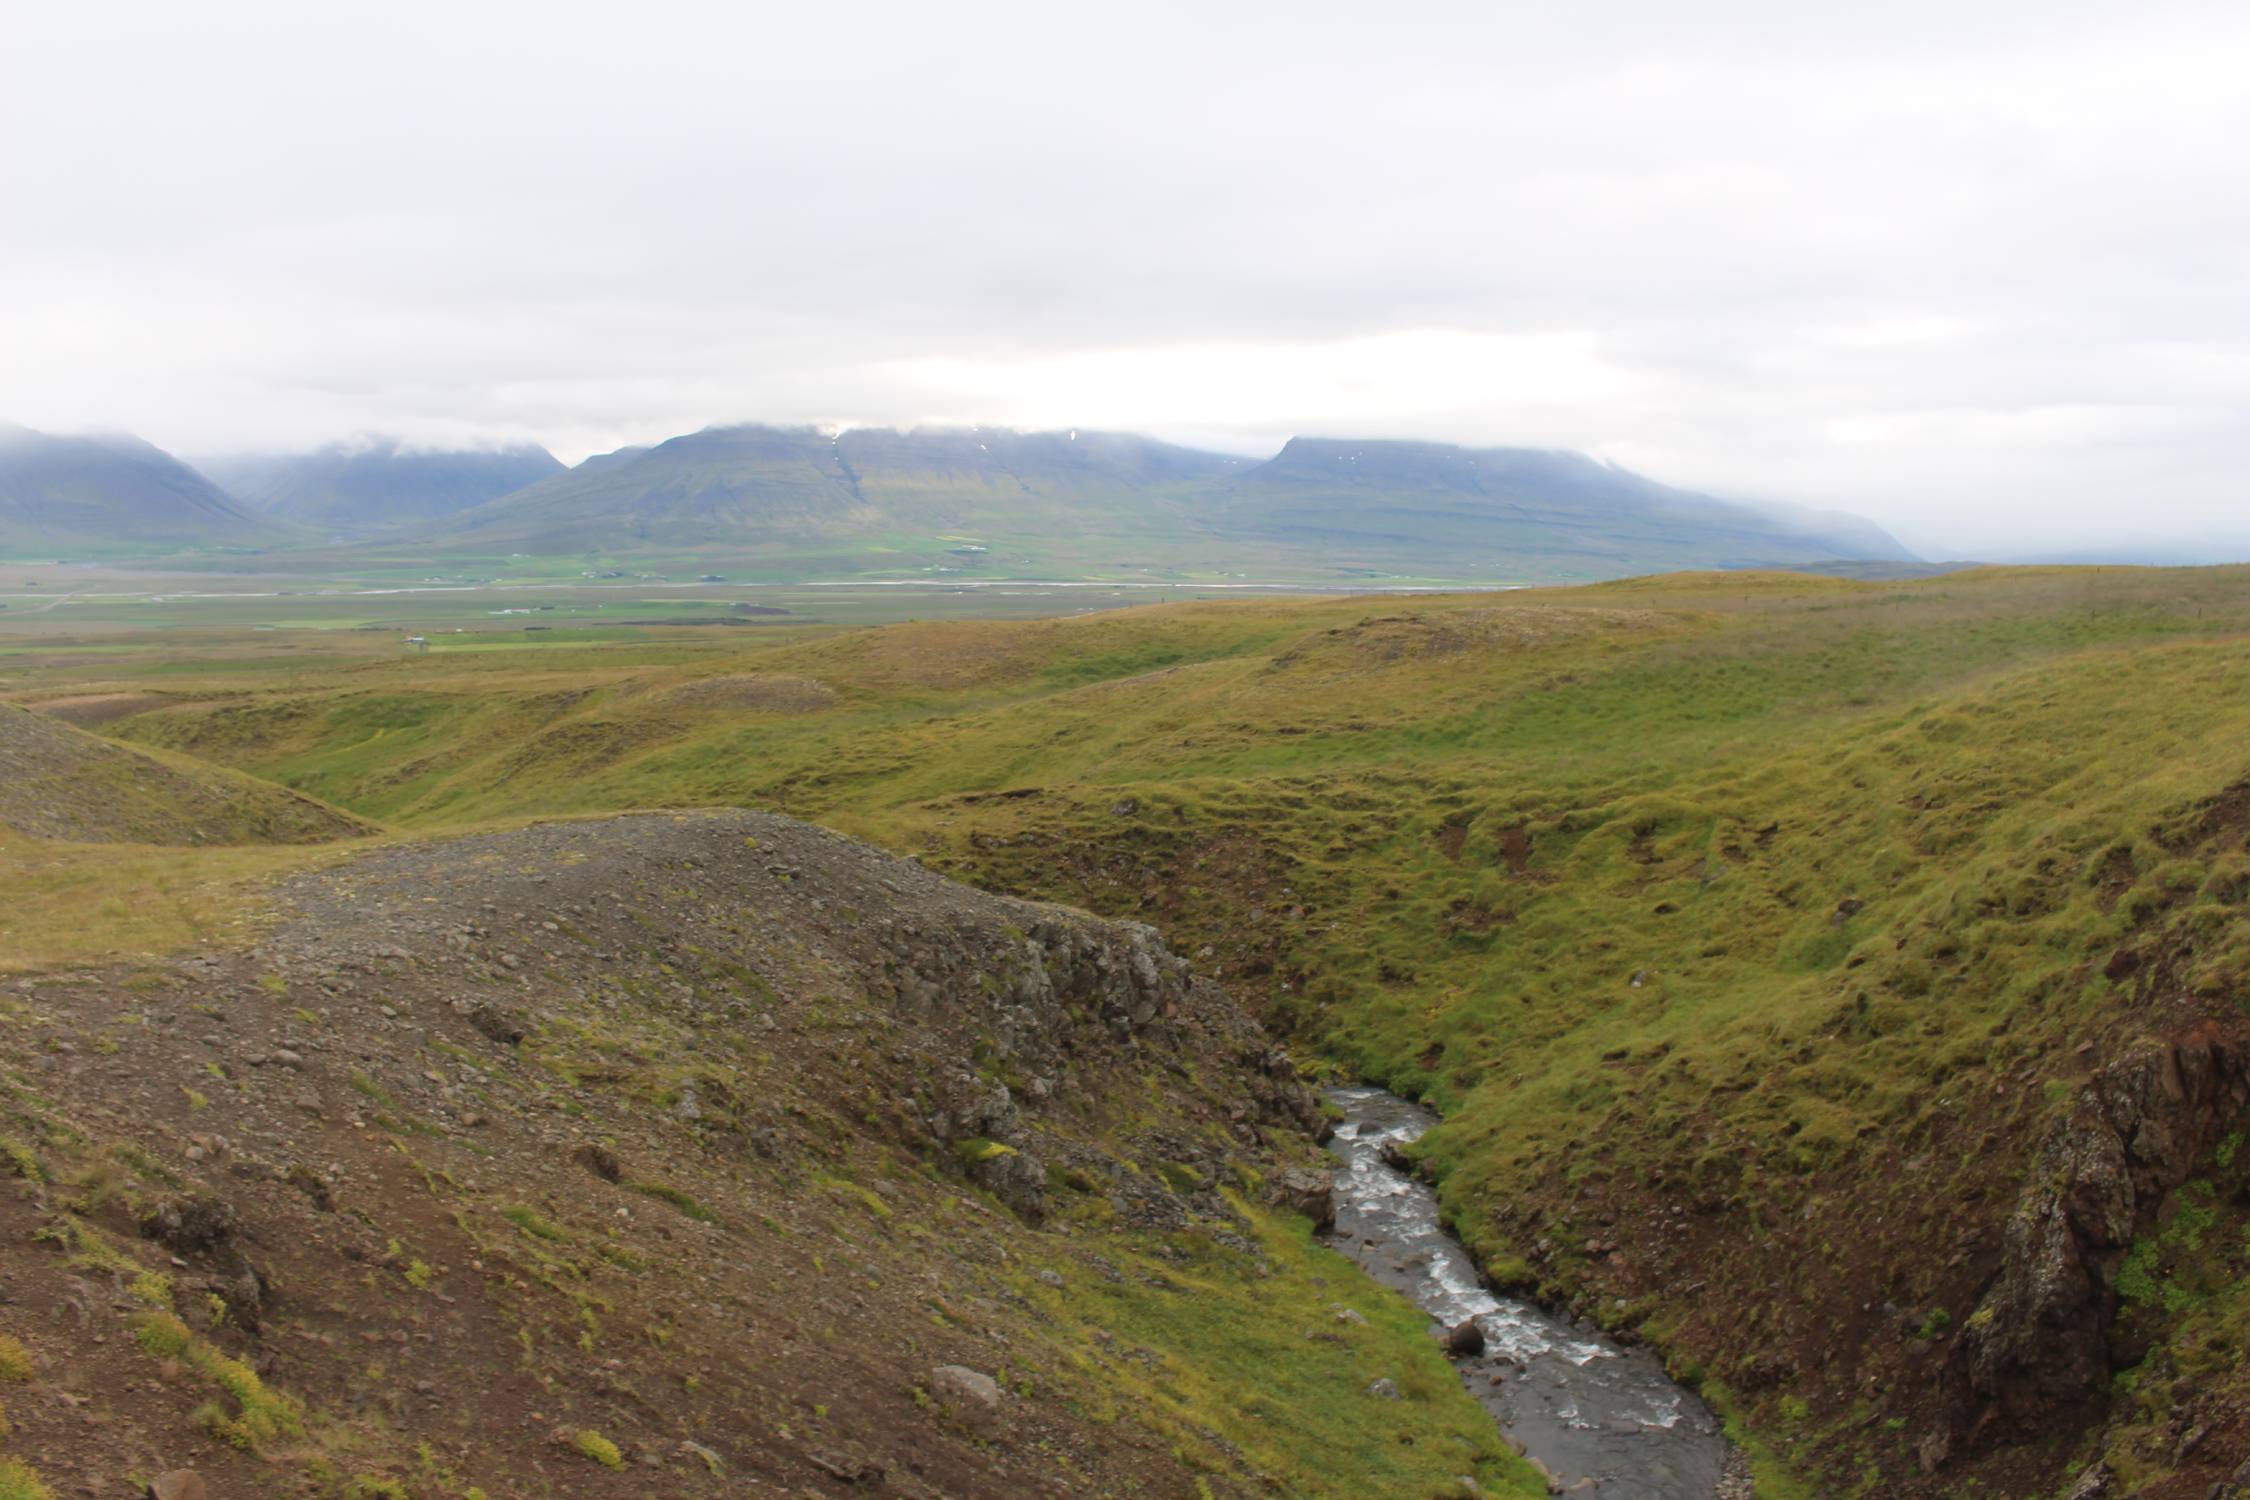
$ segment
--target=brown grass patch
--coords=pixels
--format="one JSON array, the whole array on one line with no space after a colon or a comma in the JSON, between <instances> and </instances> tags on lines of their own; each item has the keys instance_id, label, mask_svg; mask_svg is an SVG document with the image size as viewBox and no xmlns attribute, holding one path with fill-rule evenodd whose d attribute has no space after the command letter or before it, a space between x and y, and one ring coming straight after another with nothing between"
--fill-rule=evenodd
<instances>
[{"instance_id":1,"label":"brown grass patch","mask_svg":"<svg viewBox=\"0 0 2250 1500\"><path fill-rule=\"evenodd\" d=\"M816 712L836 705L838 693L817 678L778 673L715 676L685 682L663 691L662 701L671 707L745 713L796 714Z\"/></svg>"}]
</instances>

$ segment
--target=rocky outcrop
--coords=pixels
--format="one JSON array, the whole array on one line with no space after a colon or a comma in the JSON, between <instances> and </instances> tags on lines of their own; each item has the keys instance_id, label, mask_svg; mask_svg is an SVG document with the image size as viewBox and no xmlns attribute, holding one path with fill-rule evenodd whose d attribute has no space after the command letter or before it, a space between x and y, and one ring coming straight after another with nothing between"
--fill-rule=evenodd
<instances>
[{"instance_id":1,"label":"rocky outcrop","mask_svg":"<svg viewBox=\"0 0 2250 1500\"><path fill-rule=\"evenodd\" d=\"M1035 1224L1044 1220L1046 1213L1045 1191L1046 1173L1043 1161L1018 1149L994 1144L966 1165L970 1178L1028 1221Z\"/></svg>"},{"instance_id":2,"label":"rocky outcrop","mask_svg":"<svg viewBox=\"0 0 2250 1500\"><path fill-rule=\"evenodd\" d=\"M1955 1440L1974 1444L2025 1434L2060 1410L2095 1397L2109 1374L2107 1337L2117 1309L2116 1279L2132 1241L2154 1221L2162 1204L2250 1107L2250 1040L2209 1023L2175 1038L2142 1044L2093 1077L2042 1145L2033 1176L2005 1230L2003 1266L1951 1351L1946 1383Z\"/></svg>"},{"instance_id":3,"label":"rocky outcrop","mask_svg":"<svg viewBox=\"0 0 2250 1500\"><path fill-rule=\"evenodd\" d=\"M989 912L978 911L937 926L919 926L887 935L889 976L902 1011L927 1016L971 1008L999 1055L1042 1077L1088 1041L1086 1027L1098 1024L1112 1040L1125 1041L1178 1015L1193 983L1186 963L1165 949L1152 928L1137 923L1104 923L1056 908L1002 941Z\"/></svg>"},{"instance_id":4,"label":"rocky outcrop","mask_svg":"<svg viewBox=\"0 0 2250 1500\"><path fill-rule=\"evenodd\" d=\"M1032 1223L1044 1218L1048 1160L1039 1153L1038 1118L1050 1104L1071 1094L1074 1067L1102 1054L1154 1045L1167 1051L1178 1043L1173 1024L1192 1013L1207 1024L1215 1017L1231 1017L1245 1049L1239 1060L1245 1102L1234 1111L1238 1125L1275 1124L1307 1132L1318 1118L1317 1104L1286 1051L1269 1048L1208 981L1203 981L1143 923L1103 921L1063 909L1017 905L1037 918L1020 928L995 925L988 913L909 931L887 948L886 974L903 1012L973 1032L989 1058L986 1072L956 1071L930 1093L923 1121L934 1140L952 1145L969 1177ZM988 1075L1001 1068L1021 1079L1017 1089Z\"/></svg>"},{"instance_id":5,"label":"rocky outcrop","mask_svg":"<svg viewBox=\"0 0 2250 1500\"><path fill-rule=\"evenodd\" d=\"M1329 1172L1295 1168L1282 1171L1275 1176L1268 1193L1268 1202L1311 1220L1316 1233L1325 1233L1333 1229L1335 1220L1333 1176Z\"/></svg>"},{"instance_id":6,"label":"rocky outcrop","mask_svg":"<svg viewBox=\"0 0 2250 1500\"><path fill-rule=\"evenodd\" d=\"M1322 1115L1317 1097L1305 1083L1295 1059L1287 1050L1278 1047L1238 1059L1248 1102L1237 1120L1252 1119L1279 1125L1310 1135L1324 1144L1333 1125Z\"/></svg>"}]
</instances>

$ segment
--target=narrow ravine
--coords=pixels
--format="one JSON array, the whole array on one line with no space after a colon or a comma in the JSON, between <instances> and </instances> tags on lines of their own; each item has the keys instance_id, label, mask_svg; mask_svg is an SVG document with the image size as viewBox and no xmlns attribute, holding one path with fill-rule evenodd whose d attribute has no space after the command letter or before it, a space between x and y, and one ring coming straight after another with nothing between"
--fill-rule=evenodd
<instances>
[{"instance_id":1,"label":"narrow ravine","mask_svg":"<svg viewBox=\"0 0 2250 1500\"><path fill-rule=\"evenodd\" d=\"M1330 1146L1346 1167L1335 1174L1335 1244L1378 1280L1401 1291L1448 1330L1474 1317L1486 1337L1484 1353L1455 1359L1469 1388L1527 1455L1542 1464L1562 1492L1620 1500L1708 1500L1749 1491L1717 1420L1698 1398L1672 1381L1649 1352L1620 1345L1532 1304L1495 1295L1485 1287L1468 1252L1442 1228L1433 1191L1384 1163L1385 1143L1410 1141L1438 1122L1434 1115L1379 1088L1332 1089L1326 1097L1344 1113Z\"/></svg>"}]
</instances>

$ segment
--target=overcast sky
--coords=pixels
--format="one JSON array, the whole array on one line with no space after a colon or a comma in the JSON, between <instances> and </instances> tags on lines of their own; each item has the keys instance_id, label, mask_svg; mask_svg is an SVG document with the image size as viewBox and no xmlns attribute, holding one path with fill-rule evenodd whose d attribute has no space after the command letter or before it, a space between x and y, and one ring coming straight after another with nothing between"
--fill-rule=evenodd
<instances>
[{"instance_id":1,"label":"overcast sky","mask_svg":"<svg viewBox=\"0 0 2250 1500\"><path fill-rule=\"evenodd\" d=\"M208 4L9 5L0 15L0 417L54 430L121 426L188 454L387 432L422 441L534 439L566 459L730 420L1112 426L1254 453L1296 432L1579 447L1675 483L1860 510L1935 555L1982 555L2250 531L2250 5L2000 0L1774 3L993 5L442 3Z\"/></svg>"}]
</instances>

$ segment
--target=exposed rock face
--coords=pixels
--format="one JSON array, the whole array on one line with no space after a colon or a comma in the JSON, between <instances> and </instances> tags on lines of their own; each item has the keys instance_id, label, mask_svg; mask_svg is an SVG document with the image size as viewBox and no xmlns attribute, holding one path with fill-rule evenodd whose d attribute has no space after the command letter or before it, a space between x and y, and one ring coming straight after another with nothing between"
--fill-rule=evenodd
<instances>
[{"instance_id":1,"label":"exposed rock face","mask_svg":"<svg viewBox=\"0 0 2250 1500\"><path fill-rule=\"evenodd\" d=\"M1038 917L1019 935L996 944L990 916L901 934L907 940L886 944L886 972L903 1010L951 1025L971 1025L996 1059L1028 1077L1022 1102L1005 1083L959 1070L934 1090L924 1122L936 1141L972 1145L962 1160L971 1178L1032 1223L1043 1219L1048 1161L1038 1153L1037 1116L1069 1090L1072 1063L1103 1051L1169 1038L1174 1022L1190 1011L1207 1013L1222 1000L1143 923L1090 921L1080 914L1024 905L1021 910ZM1306 1129L1318 1108L1285 1051L1267 1050L1246 1058L1244 1119Z\"/></svg>"},{"instance_id":2,"label":"exposed rock face","mask_svg":"<svg viewBox=\"0 0 2250 1500\"><path fill-rule=\"evenodd\" d=\"M2063 1500L2103 1500L2112 1490L2112 1476L2106 1464L2096 1464L2083 1473L2067 1493Z\"/></svg>"},{"instance_id":3,"label":"exposed rock face","mask_svg":"<svg viewBox=\"0 0 2250 1500\"><path fill-rule=\"evenodd\" d=\"M2211 1022L2174 1039L2144 1044L2095 1077L2042 1146L2033 1178L2005 1231L2003 1268L1956 1342L1947 1375L1955 1429L1973 1442L2019 1434L2059 1408L2088 1400L2108 1375L2106 1336L2117 1307L2116 1278L2134 1237L2153 1220L2166 1195L2181 1184L2250 1106L2250 1045Z\"/></svg>"},{"instance_id":4,"label":"exposed rock face","mask_svg":"<svg viewBox=\"0 0 2250 1500\"><path fill-rule=\"evenodd\" d=\"M1255 1063L1245 1085L1259 1119L1287 1124L1325 1143L1333 1127L1320 1111L1318 1101L1312 1090L1305 1085L1295 1060L1286 1049L1272 1047L1254 1060L1245 1058L1245 1063Z\"/></svg>"},{"instance_id":5,"label":"exposed rock face","mask_svg":"<svg viewBox=\"0 0 2250 1500\"><path fill-rule=\"evenodd\" d=\"M182 1254L209 1252L224 1246L232 1237L238 1225L238 1213L230 1202L204 1193L162 1200L142 1221L143 1234Z\"/></svg>"},{"instance_id":6,"label":"exposed rock face","mask_svg":"<svg viewBox=\"0 0 2250 1500\"><path fill-rule=\"evenodd\" d=\"M1045 1168L1038 1159L1019 1151L1013 1150L992 1154L970 1168L971 1178L1028 1221L1037 1224L1045 1218Z\"/></svg>"},{"instance_id":7,"label":"exposed rock face","mask_svg":"<svg viewBox=\"0 0 2250 1500\"><path fill-rule=\"evenodd\" d=\"M1098 923L1055 909L1051 916L1025 903L1026 913L1039 913L1027 931L997 952L990 919L893 934L887 946L892 981L902 1010L930 1014L968 1005L988 1030L996 1051L1041 1077L1056 1073L1065 1056L1083 1041L1080 1018L1097 1018L1115 1040L1126 1040L1179 1014L1194 982L1185 961L1165 950L1154 929L1138 923ZM1013 1104L1004 1089L947 1100L960 1134L994 1134L1012 1117Z\"/></svg>"},{"instance_id":8,"label":"exposed rock face","mask_svg":"<svg viewBox=\"0 0 2250 1500\"><path fill-rule=\"evenodd\" d=\"M1288 1169L1276 1175L1268 1191L1269 1202L1310 1219L1316 1232L1325 1233L1334 1228L1335 1212L1332 1173L1307 1169Z\"/></svg>"}]
</instances>

